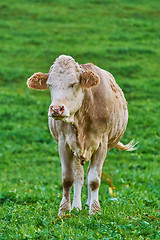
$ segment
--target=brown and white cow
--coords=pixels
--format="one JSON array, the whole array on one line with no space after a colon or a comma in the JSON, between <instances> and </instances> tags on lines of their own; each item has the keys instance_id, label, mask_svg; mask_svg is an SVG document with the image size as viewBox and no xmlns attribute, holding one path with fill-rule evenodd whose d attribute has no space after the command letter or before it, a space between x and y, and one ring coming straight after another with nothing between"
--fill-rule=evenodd
<instances>
[{"instance_id":1,"label":"brown and white cow","mask_svg":"<svg viewBox=\"0 0 160 240\"><path fill-rule=\"evenodd\" d=\"M87 203L89 206L89 213L93 214L101 211L98 196L101 178L102 167L107 153L111 148L115 147L119 149L131 151L134 150L133 141L126 145L123 145L120 140L126 128L128 119L127 103L122 91L115 81L114 77L108 72L98 67L91 63L79 65L72 57L64 55L59 56L51 67L49 73L45 74L40 72L33 75L28 79L27 84L29 88L43 90L49 88L51 95L51 102L48 114L50 131L53 137L59 143L59 153L61 161L62 169L63 196L59 210L59 215L64 214L66 210L75 209L81 209L81 191L84 180L84 174L83 165L89 160L89 164L87 177L88 191L88 198ZM74 194L72 208L70 201L70 190L74 182Z\"/></svg>"}]
</instances>

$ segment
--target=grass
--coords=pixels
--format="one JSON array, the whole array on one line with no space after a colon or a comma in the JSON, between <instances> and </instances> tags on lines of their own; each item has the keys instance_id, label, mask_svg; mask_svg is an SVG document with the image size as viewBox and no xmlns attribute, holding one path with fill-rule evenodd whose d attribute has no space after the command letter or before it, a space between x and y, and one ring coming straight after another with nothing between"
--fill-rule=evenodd
<instances>
[{"instance_id":1,"label":"grass","mask_svg":"<svg viewBox=\"0 0 160 240\"><path fill-rule=\"evenodd\" d=\"M99 0L80 1L21 0L17 1L1 0L0 5L0 103L0 147L0 239L152 239L160 239L159 224L159 192L160 181L159 174L160 152L159 148L160 144L160 76L159 63L160 51L159 36L160 12L158 8L158 0L112 1ZM57 146L49 133L47 115L50 98L48 91L42 92L30 91L26 86L26 79L36 71L48 72L50 66L60 54L72 55L79 63L91 62L111 72L124 92L128 102L129 114L129 121L127 129L122 140L125 144L134 138L139 142L138 150L132 153L124 152L113 149L108 153L103 170L102 181L100 191L100 200L102 211L102 215L88 216L88 209L84 209L87 196L87 189L85 184L82 193L83 210L79 212L73 211L61 219L57 218L58 209L62 195L61 178L61 169Z\"/></svg>"}]
</instances>

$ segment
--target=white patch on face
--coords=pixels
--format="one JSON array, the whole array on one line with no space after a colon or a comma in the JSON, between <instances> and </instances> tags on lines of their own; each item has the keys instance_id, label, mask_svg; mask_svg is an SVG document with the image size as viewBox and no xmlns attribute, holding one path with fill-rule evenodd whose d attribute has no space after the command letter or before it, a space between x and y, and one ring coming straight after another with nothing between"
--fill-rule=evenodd
<instances>
[{"instance_id":1,"label":"white patch on face","mask_svg":"<svg viewBox=\"0 0 160 240\"><path fill-rule=\"evenodd\" d=\"M74 118L74 114L79 110L82 104L83 98L84 96L83 91L80 85L80 72L78 64L70 57L68 57L68 62L64 64L63 59L59 59L62 61L55 62L53 66L48 79L47 82L51 95L51 105L54 106L64 106L65 115L66 117L64 120L68 122L72 122ZM65 56L65 61L67 58L67 56Z\"/></svg>"}]
</instances>

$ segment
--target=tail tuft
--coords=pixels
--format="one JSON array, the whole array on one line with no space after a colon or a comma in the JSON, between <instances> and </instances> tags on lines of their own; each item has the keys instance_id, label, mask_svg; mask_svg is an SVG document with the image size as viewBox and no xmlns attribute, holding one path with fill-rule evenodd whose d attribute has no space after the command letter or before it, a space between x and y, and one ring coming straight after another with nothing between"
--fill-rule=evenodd
<instances>
[{"instance_id":1,"label":"tail tuft","mask_svg":"<svg viewBox=\"0 0 160 240\"><path fill-rule=\"evenodd\" d=\"M136 144L134 140L132 140L132 141L127 144L128 145L124 145L120 142L119 141L115 147L116 148L122 150L129 151L133 151L137 149L137 147L135 147L138 143L137 141Z\"/></svg>"}]
</instances>

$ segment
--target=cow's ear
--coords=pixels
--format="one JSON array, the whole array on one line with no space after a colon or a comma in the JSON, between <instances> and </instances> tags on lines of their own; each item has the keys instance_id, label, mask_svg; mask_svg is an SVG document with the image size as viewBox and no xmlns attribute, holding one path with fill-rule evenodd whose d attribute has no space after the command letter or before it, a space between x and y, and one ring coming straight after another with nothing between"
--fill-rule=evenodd
<instances>
[{"instance_id":1,"label":"cow's ear","mask_svg":"<svg viewBox=\"0 0 160 240\"><path fill-rule=\"evenodd\" d=\"M44 73L39 72L34 74L27 80L27 85L30 89L34 89L43 90L47 89L47 85L46 82L48 78L48 74L44 74Z\"/></svg>"},{"instance_id":2,"label":"cow's ear","mask_svg":"<svg viewBox=\"0 0 160 240\"><path fill-rule=\"evenodd\" d=\"M98 75L92 71L90 70L85 70L87 71L83 71L81 74L81 85L83 89L88 88L90 88L98 85L100 81L100 79Z\"/></svg>"}]
</instances>

